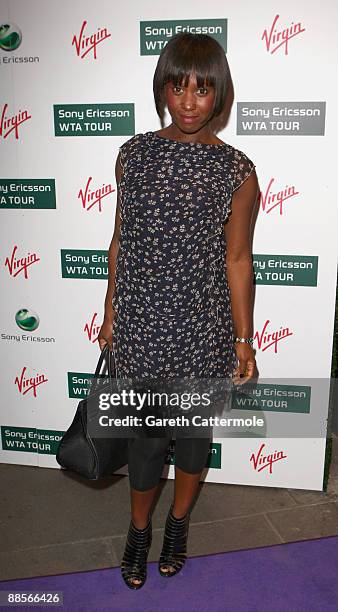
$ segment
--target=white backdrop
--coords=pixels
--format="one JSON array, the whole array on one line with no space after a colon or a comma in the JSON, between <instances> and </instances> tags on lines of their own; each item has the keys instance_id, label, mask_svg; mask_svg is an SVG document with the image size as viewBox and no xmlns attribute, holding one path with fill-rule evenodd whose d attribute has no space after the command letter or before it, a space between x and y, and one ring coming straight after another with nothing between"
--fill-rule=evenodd
<instances>
[{"instance_id":1,"label":"white backdrop","mask_svg":"<svg viewBox=\"0 0 338 612\"><path fill-rule=\"evenodd\" d=\"M336 104L337 86L332 74L338 47L336 32L337 4L326 0L320 3L259 0L253 5L237 0L206 2L173 0L168 4L127 0L118 6L110 1L1 0L0 29L0 136L1 158L0 200L3 234L1 245L1 345L2 353L1 462L59 468L55 460L57 442L72 420L79 398L84 396L86 379L93 373L99 352L96 339L102 319L107 280L106 254L112 236L116 196L114 168L119 146L136 133L160 129L152 97L152 78L161 47L176 27L205 27L210 34L216 32L227 53L236 95L228 125L218 136L246 153L255 162L262 194L254 241L254 266L257 279L255 310L255 348L260 375L277 388L287 383L290 396L297 394L297 378L304 378L310 405L290 401L283 409L277 401L264 416L268 424L279 418L304 423L304 432L314 414L318 420L318 435L295 438L283 437L216 440L206 481L311 489L322 489L325 449L326 391L317 402L310 396L311 379L326 379L330 377L337 259L336 236L337 206L335 183ZM92 119L98 109L106 112L105 118ZM65 119L67 112L73 113L71 121ZM265 456L258 466L255 458Z\"/></svg>"}]
</instances>

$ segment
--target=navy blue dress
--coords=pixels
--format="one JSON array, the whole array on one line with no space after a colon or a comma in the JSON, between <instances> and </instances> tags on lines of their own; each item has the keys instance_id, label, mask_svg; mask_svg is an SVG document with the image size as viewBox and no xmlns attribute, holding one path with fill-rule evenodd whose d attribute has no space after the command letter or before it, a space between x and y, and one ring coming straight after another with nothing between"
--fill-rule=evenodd
<instances>
[{"instance_id":1,"label":"navy blue dress","mask_svg":"<svg viewBox=\"0 0 338 612\"><path fill-rule=\"evenodd\" d=\"M116 311L113 333L114 349L118 376L123 378L134 377L231 377L237 361L233 343L233 329L229 290L225 268L226 243L223 226L231 213L232 194L250 174L255 165L244 153L227 144L217 145L174 141L149 132L133 136L120 147L123 174L120 184L121 227L120 244L117 260L113 306Z\"/></svg>"}]
</instances>

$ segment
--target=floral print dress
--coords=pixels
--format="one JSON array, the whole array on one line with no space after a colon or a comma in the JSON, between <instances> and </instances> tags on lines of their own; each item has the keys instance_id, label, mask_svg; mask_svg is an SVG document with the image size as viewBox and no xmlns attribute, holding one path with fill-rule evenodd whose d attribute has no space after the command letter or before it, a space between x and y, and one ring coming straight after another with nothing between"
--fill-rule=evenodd
<instances>
[{"instance_id":1,"label":"floral print dress","mask_svg":"<svg viewBox=\"0 0 338 612\"><path fill-rule=\"evenodd\" d=\"M229 289L226 274L226 243L223 226L231 212L232 194L250 174L255 166L244 153L227 144L217 145L174 141L151 132L132 137L120 147L123 174L119 185L121 220L120 244L116 266L115 291L112 304L116 312L113 330L113 344L118 378L133 377L231 377L237 361L233 343L233 330Z\"/></svg>"}]
</instances>

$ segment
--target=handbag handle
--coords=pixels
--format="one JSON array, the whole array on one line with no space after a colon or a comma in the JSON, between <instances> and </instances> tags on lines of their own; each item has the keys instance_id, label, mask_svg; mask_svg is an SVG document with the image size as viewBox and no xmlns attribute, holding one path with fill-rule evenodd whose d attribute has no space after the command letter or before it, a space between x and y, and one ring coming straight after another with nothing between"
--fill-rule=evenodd
<instances>
[{"instance_id":1,"label":"handbag handle","mask_svg":"<svg viewBox=\"0 0 338 612\"><path fill-rule=\"evenodd\" d=\"M110 386L111 390L113 388L112 381L112 374L116 379L117 375L117 372L115 360L115 354L113 359L112 352L109 348L107 343L102 350L99 357L93 377L93 380L89 392L88 397L95 393L96 389L99 385L98 380L100 373L104 375L105 375L107 368L108 372ZM104 368L102 373L101 373L101 368L104 361Z\"/></svg>"},{"instance_id":2,"label":"handbag handle","mask_svg":"<svg viewBox=\"0 0 338 612\"><path fill-rule=\"evenodd\" d=\"M116 372L116 368L115 359L112 358L112 351L108 350L110 349L107 343L102 350L95 370L94 377L98 377L99 376L103 361L105 361L104 374L106 371L108 365L108 374L111 379L112 376L112 363L113 365L113 373L115 378Z\"/></svg>"}]
</instances>

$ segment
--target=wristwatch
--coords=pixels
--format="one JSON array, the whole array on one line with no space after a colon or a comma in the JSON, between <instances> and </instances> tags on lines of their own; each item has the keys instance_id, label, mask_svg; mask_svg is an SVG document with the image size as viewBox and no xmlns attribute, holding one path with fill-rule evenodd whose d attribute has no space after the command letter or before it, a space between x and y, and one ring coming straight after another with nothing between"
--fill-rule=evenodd
<instances>
[{"instance_id":1,"label":"wristwatch","mask_svg":"<svg viewBox=\"0 0 338 612\"><path fill-rule=\"evenodd\" d=\"M251 348L253 346L254 338L247 338L235 337L234 339L234 343L238 343L236 342L242 343L246 343L250 344Z\"/></svg>"}]
</instances>

